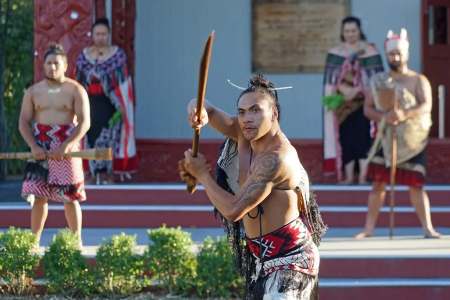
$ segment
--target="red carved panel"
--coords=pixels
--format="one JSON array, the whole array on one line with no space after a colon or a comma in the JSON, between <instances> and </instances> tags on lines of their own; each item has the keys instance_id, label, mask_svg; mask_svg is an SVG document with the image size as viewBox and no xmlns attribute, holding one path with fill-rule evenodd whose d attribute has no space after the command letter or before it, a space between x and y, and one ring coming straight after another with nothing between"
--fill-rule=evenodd
<instances>
[{"instance_id":1,"label":"red carved panel","mask_svg":"<svg viewBox=\"0 0 450 300\"><path fill-rule=\"evenodd\" d=\"M35 51L34 70L34 78L35 82L43 79L43 56L50 42L57 42L62 44L68 56L69 69L67 75L73 77L76 58L85 46L90 44L90 30L93 18L93 0L34 0L34 47Z\"/></svg>"},{"instance_id":2,"label":"red carved panel","mask_svg":"<svg viewBox=\"0 0 450 300\"><path fill-rule=\"evenodd\" d=\"M101 18L106 17L106 9L105 0L95 0L95 17L97 18Z\"/></svg>"},{"instance_id":3,"label":"red carved panel","mask_svg":"<svg viewBox=\"0 0 450 300\"><path fill-rule=\"evenodd\" d=\"M135 30L136 8L135 0L112 0L112 43L124 49L127 55L128 65L129 70L131 75L134 76L135 53L134 48Z\"/></svg>"}]
</instances>

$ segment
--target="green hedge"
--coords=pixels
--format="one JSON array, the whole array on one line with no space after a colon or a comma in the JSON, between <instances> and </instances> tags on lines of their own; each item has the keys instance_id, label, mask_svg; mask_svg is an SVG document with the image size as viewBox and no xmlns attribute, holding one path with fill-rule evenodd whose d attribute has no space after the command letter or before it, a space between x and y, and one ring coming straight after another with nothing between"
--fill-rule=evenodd
<instances>
[{"instance_id":1,"label":"green hedge","mask_svg":"<svg viewBox=\"0 0 450 300\"><path fill-rule=\"evenodd\" d=\"M194 280L196 276L196 267L197 263L192 250L194 244L189 233L183 231L179 228L168 228L164 226L161 228L147 231L150 242L148 249L145 254L146 260L153 279L156 279L160 285L170 293L185 294L191 294L194 290L195 285Z\"/></svg>"},{"instance_id":2,"label":"green hedge","mask_svg":"<svg viewBox=\"0 0 450 300\"><path fill-rule=\"evenodd\" d=\"M0 276L4 281L6 285L5 292L14 295L26 295L31 293L32 289L32 278L34 274L34 271L39 262L39 256L34 252L36 245L36 237L28 230L23 230L12 227L7 231L0 235Z\"/></svg>"},{"instance_id":3,"label":"green hedge","mask_svg":"<svg viewBox=\"0 0 450 300\"><path fill-rule=\"evenodd\" d=\"M46 251L43 260L45 276L48 280L48 289L49 293L54 293L63 295L76 297L89 295L94 292L94 278L92 272L89 268L85 258L83 257L79 248L79 241L78 236L69 230L66 229L59 232L54 238L52 242Z\"/></svg>"},{"instance_id":4,"label":"green hedge","mask_svg":"<svg viewBox=\"0 0 450 300\"><path fill-rule=\"evenodd\" d=\"M205 239L197 255L190 234L178 228L163 227L148 231L149 245L143 254L136 254L136 237L123 234L117 235L102 243L97 252L95 265L89 265L79 249L77 236L68 230L63 230L55 235L42 260L48 292L67 297L105 297L109 299L117 296L121 297L151 289L157 289L159 293L205 298L210 297L219 297L227 299L234 297L239 298L243 290L243 281L235 269L230 248L225 238L214 240L210 238ZM32 292L32 281L40 258L34 251L36 243L34 235L28 230L11 228L0 235L0 277L7 283L3 293L14 295L24 295Z\"/></svg>"},{"instance_id":5,"label":"green hedge","mask_svg":"<svg viewBox=\"0 0 450 300\"><path fill-rule=\"evenodd\" d=\"M197 290L197 294L202 297L220 297L228 299L232 297L239 297L243 295L243 278L239 276L239 274L235 266L231 250L228 243L227 239L224 237L214 240L208 236L204 241L201 250L197 256L197 278L196 282Z\"/></svg>"},{"instance_id":6,"label":"green hedge","mask_svg":"<svg viewBox=\"0 0 450 300\"><path fill-rule=\"evenodd\" d=\"M96 259L96 269L98 281L99 292L108 295L116 294L121 295L128 295L140 291L148 282L144 273L144 264L143 257L134 253L136 245L136 237L128 235L122 234L113 237L100 246L97 252Z\"/></svg>"}]
</instances>

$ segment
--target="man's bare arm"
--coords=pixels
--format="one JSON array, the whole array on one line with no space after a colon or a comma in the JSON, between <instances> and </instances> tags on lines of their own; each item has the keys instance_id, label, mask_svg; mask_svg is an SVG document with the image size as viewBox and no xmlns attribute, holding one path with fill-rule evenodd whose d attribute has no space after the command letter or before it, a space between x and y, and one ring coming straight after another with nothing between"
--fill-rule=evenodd
<instances>
[{"instance_id":1,"label":"man's bare arm","mask_svg":"<svg viewBox=\"0 0 450 300\"><path fill-rule=\"evenodd\" d=\"M417 105L409 109L405 110L405 115L407 119L415 117L423 114L430 113L432 108L432 93L430 84L426 77L422 75L419 75L418 84L416 91Z\"/></svg>"},{"instance_id":2,"label":"man's bare arm","mask_svg":"<svg viewBox=\"0 0 450 300\"><path fill-rule=\"evenodd\" d=\"M212 203L221 213L225 218L234 222L240 220L249 212L268 197L277 181L280 173L281 163L278 153L268 153L262 155L255 161L251 171L252 172L243 185L238 195L234 196L221 188L215 181L209 173L203 173L198 179L204 186L207 194Z\"/></svg>"},{"instance_id":3,"label":"man's bare arm","mask_svg":"<svg viewBox=\"0 0 450 300\"><path fill-rule=\"evenodd\" d=\"M196 100L192 99L188 105L188 109L189 117L191 124L203 124L199 126L205 125L208 121L206 120L208 119L211 126L219 132L228 137L234 140L238 140L238 132L239 128L236 117L230 115L218 108L211 104L205 100L204 108L207 114L207 118L205 119L202 114L202 118L204 120L197 121L194 114L196 110Z\"/></svg>"},{"instance_id":4,"label":"man's bare arm","mask_svg":"<svg viewBox=\"0 0 450 300\"><path fill-rule=\"evenodd\" d=\"M38 147L35 139L31 129L31 122L33 121L34 113L34 107L32 99L32 93L31 88L25 92L22 103L21 108L19 119L19 130L23 138L27 144L31 149Z\"/></svg>"},{"instance_id":5,"label":"man's bare arm","mask_svg":"<svg viewBox=\"0 0 450 300\"><path fill-rule=\"evenodd\" d=\"M208 118L209 116L211 126L215 129L231 139L237 140L239 127L238 128L237 118L228 114L220 109L206 102L205 107L208 113Z\"/></svg>"},{"instance_id":6,"label":"man's bare arm","mask_svg":"<svg viewBox=\"0 0 450 300\"><path fill-rule=\"evenodd\" d=\"M78 143L84 136L90 127L90 112L89 99L86 90L80 85L76 82L74 93L74 111L77 118L77 124L73 131L71 135L63 144L69 145Z\"/></svg>"},{"instance_id":7,"label":"man's bare arm","mask_svg":"<svg viewBox=\"0 0 450 300\"><path fill-rule=\"evenodd\" d=\"M364 115L369 119L378 122L380 122L384 115L384 113L379 111L375 108L375 105L373 97L372 92L366 89L365 93L364 106L363 111L364 109Z\"/></svg>"}]
</instances>

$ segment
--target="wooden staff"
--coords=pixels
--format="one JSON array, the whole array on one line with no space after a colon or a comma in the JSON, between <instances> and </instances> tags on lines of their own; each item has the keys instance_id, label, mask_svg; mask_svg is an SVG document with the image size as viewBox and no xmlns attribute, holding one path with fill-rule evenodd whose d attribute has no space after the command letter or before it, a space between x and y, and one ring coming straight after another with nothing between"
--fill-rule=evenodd
<instances>
[{"instance_id":1,"label":"wooden staff","mask_svg":"<svg viewBox=\"0 0 450 300\"><path fill-rule=\"evenodd\" d=\"M396 182L395 177L396 177L397 159L397 136L396 125L391 125L392 134L391 135L391 157L390 180L390 200L389 223L389 238L391 239L393 238L394 222L394 218L395 196L395 186ZM397 93L395 93L394 104L393 109L396 110L398 109Z\"/></svg>"},{"instance_id":2,"label":"wooden staff","mask_svg":"<svg viewBox=\"0 0 450 300\"><path fill-rule=\"evenodd\" d=\"M76 158L74 157L90 160L112 160L112 148L105 148L103 149L89 149L73 152L68 153L63 156L70 158ZM11 153L0 153L0 159L16 159L25 160L35 158L31 152L13 152Z\"/></svg>"},{"instance_id":3,"label":"wooden staff","mask_svg":"<svg viewBox=\"0 0 450 300\"><path fill-rule=\"evenodd\" d=\"M206 42L201 60L199 74L198 93L197 97L196 116L198 120L200 120L206 92L206 88L208 76L209 67L211 55L212 44L216 33L212 31L208 38ZM195 128L194 131L192 146L192 151L193 157L197 157L199 146L200 128ZM192 181L187 183L187 191L191 194L195 193L196 187L196 181Z\"/></svg>"}]
</instances>

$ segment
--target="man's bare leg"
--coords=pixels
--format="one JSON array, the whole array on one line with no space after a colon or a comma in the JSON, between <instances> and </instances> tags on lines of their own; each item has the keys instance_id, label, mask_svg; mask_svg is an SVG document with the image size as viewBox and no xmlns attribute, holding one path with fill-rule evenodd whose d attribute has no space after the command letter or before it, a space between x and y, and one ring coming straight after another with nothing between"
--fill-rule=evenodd
<instances>
[{"instance_id":1,"label":"man's bare leg","mask_svg":"<svg viewBox=\"0 0 450 300\"><path fill-rule=\"evenodd\" d=\"M356 239L360 239L370 237L373 233L380 209L383 204L385 197L386 192L385 191L385 184L380 182L374 182L372 186L372 190L369 195L368 202L368 213L367 213L365 226L363 231L355 236Z\"/></svg>"},{"instance_id":2,"label":"man's bare leg","mask_svg":"<svg viewBox=\"0 0 450 300\"><path fill-rule=\"evenodd\" d=\"M43 198L36 198L33 204L31 211L31 230L34 235L35 233L36 239L36 246L39 247L40 240L43 229L47 218L48 212L48 206L47 199Z\"/></svg>"},{"instance_id":3,"label":"man's bare leg","mask_svg":"<svg viewBox=\"0 0 450 300\"><path fill-rule=\"evenodd\" d=\"M72 201L74 202L69 202L64 204L65 215L67 222L68 225L71 231L75 233L78 236L80 249L82 246L81 232L82 222L82 213L80 205L78 201Z\"/></svg>"},{"instance_id":4,"label":"man's bare leg","mask_svg":"<svg viewBox=\"0 0 450 300\"><path fill-rule=\"evenodd\" d=\"M368 163L366 159L359 159L359 174L358 183L361 184L365 184L367 183L367 179Z\"/></svg>"},{"instance_id":5,"label":"man's bare leg","mask_svg":"<svg viewBox=\"0 0 450 300\"><path fill-rule=\"evenodd\" d=\"M417 215L421 224L426 238L439 238L440 234L434 230L431 219L430 206L429 199L427 194L422 188L410 187L410 200L412 204L415 208Z\"/></svg>"},{"instance_id":6,"label":"man's bare leg","mask_svg":"<svg viewBox=\"0 0 450 300\"><path fill-rule=\"evenodd\" d=\"M354 161L352 161L348 163L344 166L345 174L345 180L340 183L345 184L352 184L354 181Z\"/></svg>"}]
</instances>

